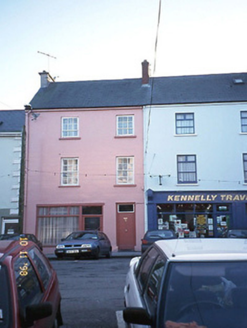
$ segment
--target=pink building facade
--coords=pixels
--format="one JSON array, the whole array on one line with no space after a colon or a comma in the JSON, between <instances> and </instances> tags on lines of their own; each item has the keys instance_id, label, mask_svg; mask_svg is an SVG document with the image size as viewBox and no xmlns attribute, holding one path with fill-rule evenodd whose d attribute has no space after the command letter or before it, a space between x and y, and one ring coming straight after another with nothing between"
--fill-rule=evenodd
<instances>
[{"instance_id":1,"label":"pink building facade","mask_svg":"<svg viewBox=\"0 0 247 328\"><path fill-rule=\"evenodd\" d=\"M34 233L43 243L45 252L50 252L61 239L73 231L88 229L98 229L105 232L112 242L113 250L140 250L140 244L144 231L143 138L142 107L127 107L125 108L100 108L52 109L26 110L26 175L24 232Z\"/></svg>"}]
</instances>

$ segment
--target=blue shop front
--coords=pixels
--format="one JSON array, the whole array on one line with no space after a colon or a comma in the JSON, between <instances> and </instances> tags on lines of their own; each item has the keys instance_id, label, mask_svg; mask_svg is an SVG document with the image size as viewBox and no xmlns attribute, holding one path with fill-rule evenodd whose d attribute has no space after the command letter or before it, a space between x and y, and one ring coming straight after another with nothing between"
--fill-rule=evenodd
<instances>
[{"instance_id":1,"label":"blue shop front","mask_svg":"<svg viewBox=\"0 0 247 328\"><path fill-rule=\"evenodd\" d=\"M229 229L247 229L247 191L231 191L224 192L220 191L198 192L187 191L185 192L176 192L154 191L150 189L147 192L147 202L148 230L155 229L172 229L176 231L180 237L224 237Z\"/></svg>"}]
</instances>

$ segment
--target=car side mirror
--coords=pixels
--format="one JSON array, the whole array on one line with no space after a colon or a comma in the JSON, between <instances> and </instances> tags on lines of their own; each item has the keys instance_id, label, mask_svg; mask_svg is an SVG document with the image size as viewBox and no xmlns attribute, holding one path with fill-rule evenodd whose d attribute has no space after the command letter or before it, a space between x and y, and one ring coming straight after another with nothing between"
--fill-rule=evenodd
<instances>
[{"instance_id":1,"label":"car side mirror","mask_svg":"<svg viewBox=\"0 0 247 328\"><path fill-rule=\"evenodd\" d=\"M44 303L30 305L26 307L26 322L25 327L29 327L33 326L34 321L45 318L51 315L52 315L52 303L48 302L44 302Z\"/></svg>"},{"instance_id":2,"label":"car side mirror","mask_svg":"<svg viewBox=\"0 0 247 328\"><path fill-rule=\"evenodd\" d=\"M128 307L123 310L123 317L125 322L128 323L136 324L141 325L147 325L152 326L154 325L154 321L153 319L144 308L132 307Z\"/></svg>"}]
</instances>

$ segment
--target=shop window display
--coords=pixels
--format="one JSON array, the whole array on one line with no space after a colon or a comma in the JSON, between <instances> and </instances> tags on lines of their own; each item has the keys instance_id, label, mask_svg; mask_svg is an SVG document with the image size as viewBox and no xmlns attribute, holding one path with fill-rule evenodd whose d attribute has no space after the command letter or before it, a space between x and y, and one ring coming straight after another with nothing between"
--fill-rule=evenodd
<instances>
[{"instance_id":1,"label":"shop window display","mask_svg":"<svg viewBox=\"0 0 247 328\"><path fill-rule=\"evenodd\" d=\"M157 204L157 221L158 229L171 229L175 231L179 237L225 237L226 234L229 228L230 220L230 205L226 204L197 203L181 203L177 204Z\"/></svg>"}]
</instances>

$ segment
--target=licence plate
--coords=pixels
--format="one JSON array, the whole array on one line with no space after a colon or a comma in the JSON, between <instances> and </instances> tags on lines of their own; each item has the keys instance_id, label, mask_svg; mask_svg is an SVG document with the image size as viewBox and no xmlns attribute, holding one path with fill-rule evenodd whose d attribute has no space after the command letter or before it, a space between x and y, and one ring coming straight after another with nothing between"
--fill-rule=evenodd
<instances>
[{"instance_id":1,"label":"licence plate","mask_svg":"<svg viewBox=\"0 0 247 328\"><path fill-rule=\"evenodd\" d=\"M66 253L79 253L79 250L67 250Z\"/></svg>"},{"instance_id":2,"label":"licence plate","mask_svg":"<svg viewBox=\"0 0 247 328\"><path fill-rule=\"evenodd\" d=\"M82 249L81 252L90 252L90 250L84 249Z\"/></svg>"}]
</instances>

